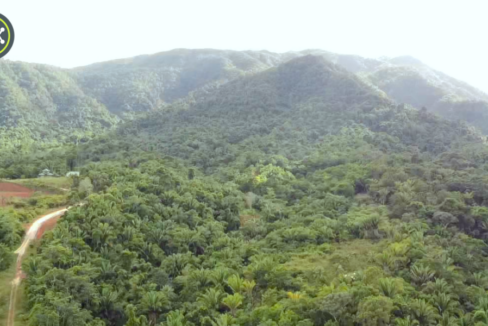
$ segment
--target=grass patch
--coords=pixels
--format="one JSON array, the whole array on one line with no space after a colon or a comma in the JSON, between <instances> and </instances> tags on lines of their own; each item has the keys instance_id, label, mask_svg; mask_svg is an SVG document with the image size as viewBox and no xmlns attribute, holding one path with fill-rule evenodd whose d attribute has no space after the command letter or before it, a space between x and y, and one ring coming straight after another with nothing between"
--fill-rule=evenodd
<instances>
[{"instance_id":1,"label":"grass patch","mask_svg":"<svg viewBox=\"0 0 488 326\"><path fill-rule=\"evenodd\" d=\"M4 207L0 207L0 215L5 215L14 219L22 223L29 223L36 218L43 215L67 206L69 202L67 195L43 195L36 197L32 197L28 199L18 199L12 200L11 205Z\"/></svg>"},{"instance_id":2,"label":"grass patch","mask_svg":"<svg viewBox=\"0 0 488 326\"><path fill-rule=\"evenodd\" d=\"M15 276L15 267L16 263L15 261L11 264L10 268L4 271L0 272L0 325L6 325L7 323L9 304L11 289L11 283Z\"/></svg>"},{"instance_id":3,"label":"grass patch","mask_svg":"<svg viewBox=\"0 0 488 326\"><path fill-rule=\"evenodd\" d=\"M23 185L36 191L62 192L70 190L74 180L70 177L42 177L44 178L21 179L11 180L7 181Z\"/></svg>"},{"instance_id":4,"label":"grass patch","mask_svg":"<svg viewBox=\"0 0 488 326\"><path fill-rule=\"evenodd\" d=\"M312 272L321 271L330 279L340 275L365 269L371 266L371 255L382 251L384 246L382 242L374 243L369 240L359 239L331 245L329 250L321 253L316 251L312 252L307 252L291 253L291 260L284 264L286 269L297 274L304 274Z\"/></svg>"},{"instance_id":5,"label":"grass patch","mask_svg":"<svg viewBox=\"0 0 488 326\"><path fill-rule=\"evenodd\" d=\"M27 310L26 304L27 302L25 298L24 300L25 288L25 284L26 283L22 282L18 289L16 304L15 326L26 326L29 324L27 319L28 317L29 312Z\"/></svg>"},{"instance_id":6,"label":"grass patch","mask_svg":"<svg viewBox=\"0 0 488 326\"><path fill-rule=\"evenodd\" d=\"M23 223L28 223L38 216L46 214L46 212L52 211L66 206L69 202L68 194L73 182L73 178L61 177L48 177L44 178L8 180L9 183L13 183L21 185L35 191L29 198L11 197L6 206L0 207L0 214L11 216Z\"/></svg>"},{"instance_id":7,"label":"grass patch","mask_svg":"<svg viewBox=\"0 0 488 326\"><path fill-rule=\"evenodd\" d=\"M17 257L15 254L15 259L7 270L0 272L0 325L6 325L7 323L11 291L11 282L15 277L16 271ZM27 326L28 324L27 318L28 314L25 297L25 281L23 281L18 288L16 297L15 326ZM31 254L35 254L36 249L32 247L28 247L24 259L25 261Z\"/></svg>"}]
</instances>

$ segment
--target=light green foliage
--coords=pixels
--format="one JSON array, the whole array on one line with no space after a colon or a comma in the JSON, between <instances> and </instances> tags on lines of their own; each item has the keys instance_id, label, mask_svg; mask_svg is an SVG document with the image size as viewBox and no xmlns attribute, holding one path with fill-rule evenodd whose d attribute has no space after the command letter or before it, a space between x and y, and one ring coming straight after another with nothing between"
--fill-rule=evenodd
<instances>
[{"instance_id":1,"label":"light green foliage","mask_svg":"<svg viewBox=\"0 0 488 326\"><path fill-rule=\"evenodd\" d=\"M243 280L237 275L232 275L232 276L228 278L227 283L232 290L234 294L243 292L244 286L244 280Z\"/></svg>"},{"instance_id":2,"label":"light green foliage","mask_svg":"<svg viewBox=\"0 0 488 326\"><path fill-rule=\"evenodd\" d=\"M392 300L388 298L384 297L367 297L359 306L357 315L358 321L362 322L362 324L371 326L378 325L385 325L389 324L391 316L391 312L394 308Z\"/></svg>"},{"instance_id":3,"label":"light green foliage","mask_svg":"<svg viewBox=\"0 0 488 326\"><path fill-rule=\"evenodd\" d=\"M93 186L91 181L90 178L87 177L81 181L78 188L79 192L83 193L86 195L87 195L91 194L93 190Z\"/></svg>"},{"instance_id":4,"label":"light green foliage","mask_svg":"<svg viewBox=\"0 0 488 326\"><path fill-rule=\"evenodd\" d=\"M155 324L158 318L160 313L166 309L167 309L170 303L168 297L164 292L151 291L146 293L145 293L141 300L140 307L141 311L148 314L150 324Z\"/></svg>"},{"instance_id":5,"label":"light green foliage","mask_svg":"<svg viewBox=\"0 0 488 326\"><path fill-rule=\"evenodd\" d=\"M127 319L127 323L123 326L148 326L148 322L146 317L144 315L140 316L136 316L136 308L132 305L130 304L126 306L125 312Z\"/></svg>"},{"instance_id":6,"label":"light green foliage","mask_svg":"<svg viewBox=\"0 0 488 326\"><path fill-rule=\"evenodd\" d=\"M165 326L186 326L191 324L186 321L186 320L182 312L178 310L177 310L169 312L166 316L166 321L162 324Z\"/></svg>"},{"instance_id":7,"label":"light green foliage","mask_svg":"<svg viewBox=\"0 0 488 326\"><path fill-rule=\"evenodd\" d=\"M219 309L221 302L224 296L224 295L219 289L213 288L209 288L211 289L207 289L205 293L201 294L198 300L198 301L202 306L203 307L209 310L214 309L216 310Z\"/></svg>"},{"instance_id":8,"label":"light green foliage","mask_svg":"<svg viewBox=\"0 0 488 326\"><path fill-rule=\"evenodd\" d=\"M223 299L222 303L230 309L231 315L235 316L237 309L242 305L243 301L243 296L238 293L232 295L230 295Z\"/></svg>"},{"instance_id":9,"label":"light green foliage","mask_svg":"<svg viewBox=\"0 0 488 326\"><path fill-rule=\"evenodd\" d=\"M371 239L379 239L385 236L389 230L389 226L386 207L364 207L351 209L344 218L347 219L346 225L350 230L351 233L359 237Z\"/></svg>"}]
</instances>

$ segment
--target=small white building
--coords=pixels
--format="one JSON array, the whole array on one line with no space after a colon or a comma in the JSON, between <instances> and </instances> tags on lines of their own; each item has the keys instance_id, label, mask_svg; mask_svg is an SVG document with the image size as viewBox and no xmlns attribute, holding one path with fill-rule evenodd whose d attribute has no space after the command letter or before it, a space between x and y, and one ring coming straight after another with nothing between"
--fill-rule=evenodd
<instances>
[{"instance_id":1,"label":"small white building","mask_svg":"<svg viewBox=\"0 0 488 326\"><path fill-rule=\"evenodd\" d=\"M54 176L54 172L53 174L49 169L45 169L37 176L40 177L47 177Z\"/></svg>"},{"instance_id":2,"label":"small white building","mask_svg":"<svg viewBox=\"0 0 488 326\"><path fill-rule=\"evenodd\" d=\"M71 171L67 173L66 176L67 177L72 177L76 176L79 177L80 173L79 171Z\"/></svg>"}]
</instances>

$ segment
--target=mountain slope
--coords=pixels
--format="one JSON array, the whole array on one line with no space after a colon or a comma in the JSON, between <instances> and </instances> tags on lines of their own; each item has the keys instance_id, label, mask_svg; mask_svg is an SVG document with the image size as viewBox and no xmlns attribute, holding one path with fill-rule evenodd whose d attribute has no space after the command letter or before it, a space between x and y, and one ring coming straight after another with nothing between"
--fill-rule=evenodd
<instances>
[{"instance_id":1,"label":"mountain slope","mask_svg":"<svg viewBox=\"0 0 488 326\"><path fill-rule=\"evenodd\" d=\"M452 120L463 120L481 129L484 133L488 133L488 95L469 85L437 71L410 57L400 57L387 60L373 69L364 70L359 72L360 76L386 93L392 99L400 103L406 103L419 108L426 108L430 111Z\"/></svg>"},{"instance_id":2,"label":"mountain slope","mask_svg":"<svg viewBox=\"0 0 488 326\"><path fill-rule=\"evenodd\" d=\"M481 137L462 124L440 119L428 113L397 105L354 75L318 56L304 56L263 72L234 80L207 94L196 96L193 103L173 105L121 126L118 130L116 138L129 149L135 150L144 149L182 158L210 172L239 156L240 148L248 146L250 141L264 153L282 155L294 160L300 160L312 153L325 136L340 133L343 128L356 128L369 135L371 141L381 139L385 150L392 151L401 151L411 145L421 152L441 153L461 139L481 142ZM100 159L109 152L103 142L100 149L94 142L88 150L95 157L104 152ZM295 144L287 142L287 137L297 133L301 135Z\"/></svg>"},{"instance_id":3,"label":"mountain slope","mask_svg":"<svg viewBox=\"0 0 488 326\"><path fill-rule=\"evenodd\" d=\"M343 55L320 50L307 50L298 52L276 53L260 51L188 50L180 49L157 54L97 64L76 69L76 76L85 91L107 106L111 112L126 117L131 117L133 112L151 111L158 107L185 97L193 92L206 92L240 76L260 72L299 57L310 55L320 56L356 74L398 103L407 103L419 109L425 107L431 111L453 120L465 120L488 133L488 123L478 118L487 116L488 95L463 82L457 80L433 69L410 57L370 59L354 55Z\"/></svg>"},{"instance_id":4,"label":"mountain slope","mask_svg":"<svg viewBox=\"0 0 488 326\"><path fill-rule=\"evenodd\" d=\"M204 90L218 86L243 75L258 72L280 63L280 55L267 52L208 50L192 50L180 49L157 54L107 62L75 69L75 75L85 91L106 105L111 112L124 116L129 115L133 112L141 112L153 110L162 105L186 97L191 91Z\"/></svg>"},{"instance_id":5,"label":"mountain slope","mask_svg":"<svg viewBox=\"0 0 488 326\"><path fill-rule=\"evenodd\" d=\"M3 149L7 148L17 141L62 142L100 133L111 128L116 124L118 119L108 112L104 106L83 92L69 73L57 68L41 65L10 62L1 60L0 65L0 140Z\"/></svg>"},{"instance_id":6,"label":"mountain slope","mask_svg":"<svg viewBox=\"0 0 488 326\"><path fill-rule=\"evenodd\" d=\"M455 121L464 120L488 134L488 96L464 83L458 81L432 69L412 58L404 57L389 59L369 59L351 55L342 55L320 50L311 50L279 54L263 51L186 50L181 49L156 54L96 64L71 70L66 70L40 65L1 61L0 68L1 91L0 96L0 142L3 148L25 147L37 141L44 143L85 141L114 127L120 119L127 120L170 105L176 101L195 103L214 93L217 89L243 76L254 75L300 57L311 55L319 56L348 70L370 85L372 91L400 103L407 103L419 109L425 107L429 111ZM254 99L271 100L257 91L253 95ZM275 93L281 102L285 97Z\"/></svg>"}]
</instances>

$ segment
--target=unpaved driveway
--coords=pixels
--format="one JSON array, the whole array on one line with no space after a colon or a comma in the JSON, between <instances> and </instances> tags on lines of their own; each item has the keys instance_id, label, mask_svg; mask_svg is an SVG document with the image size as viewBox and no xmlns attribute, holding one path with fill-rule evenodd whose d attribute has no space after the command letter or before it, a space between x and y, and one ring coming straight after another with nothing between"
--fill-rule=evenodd
<instances>
[{"instance_id":1,"label":"unpaved driveway","mask_svg":"<svg viewBox=\"0 0 488 326\"><path fill-rule=\"evenodd\" d=\"M15 318L15 307L18 288L22 279L22 260L29 245L32 240L35 240L38 232L43 225L45 223L49 221L54 218L61 216L71 207L61 209L51 213L43 216L34 221L27 232L22 244L14 253L18 254L16 265L16 274L14 279L11 284L12 284L9 307L7 326L14 326Z\"/></svg>"}]
</instances>

